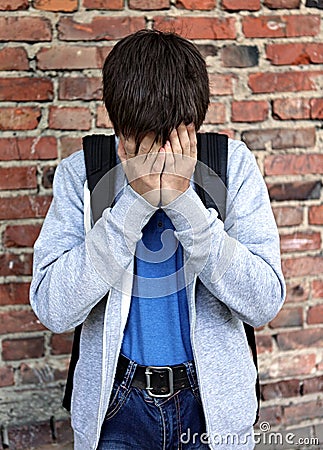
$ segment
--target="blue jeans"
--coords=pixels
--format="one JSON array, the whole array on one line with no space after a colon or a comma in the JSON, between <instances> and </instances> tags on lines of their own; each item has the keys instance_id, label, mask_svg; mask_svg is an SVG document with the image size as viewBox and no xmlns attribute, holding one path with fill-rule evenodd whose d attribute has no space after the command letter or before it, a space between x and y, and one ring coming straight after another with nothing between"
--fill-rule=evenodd
<instances>
[{"instance_id":1,"label":"blue jeans","mask_svg":"<svg viewBox=\"0 0 323 450\"><path fill-rule=\"evenodd\" d=\"M100 440L97 450L198 450L210 449L206 443L205 426L205 420L200 398L195 371L192 362L185 363L188 377L190 382L190 388L183 389L176 392L169 398L151 398L146 390L130 386L136 367L136 362L130 362L123 381L114 383L110 402L102 428Z\"/></svg>"}]
</instances>

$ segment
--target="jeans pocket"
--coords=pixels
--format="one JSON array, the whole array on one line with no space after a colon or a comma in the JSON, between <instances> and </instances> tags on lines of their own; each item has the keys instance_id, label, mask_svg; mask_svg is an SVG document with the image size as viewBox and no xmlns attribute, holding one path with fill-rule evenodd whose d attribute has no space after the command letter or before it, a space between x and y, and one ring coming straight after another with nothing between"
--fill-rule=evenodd
<instances>
[{"instance_id":1,"label":"jeans pocket","mask_svg":"<svg viewBox=\"0 0 323 450\"><path fill-rule=\"evenodd\" d=\"M201 396L200 395L200 391L198 386L195 387L191 389L194 396L196 400L200 407L201 406L202 406Z\"/></svg>"},{"instance_id":2,"label":"jeans pocket","mask_svg":"<svg viewBox=\"0 0 323 450\"><path fill-rule=\"evenodd\" d=\"M125 402L130 392L130 388L127 389L118 383L115 382L115 383L113 387L108 408L106 413L105 420L109 420L117 414Z\"/></svg>"}]
</instances>

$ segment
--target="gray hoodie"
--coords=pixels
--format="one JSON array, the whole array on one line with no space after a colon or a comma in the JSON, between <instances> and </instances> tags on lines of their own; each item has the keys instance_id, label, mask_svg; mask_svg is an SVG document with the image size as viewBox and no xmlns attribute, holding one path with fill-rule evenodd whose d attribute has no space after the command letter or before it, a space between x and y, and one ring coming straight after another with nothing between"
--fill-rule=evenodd
<instances>
[{"instance_id":1,"label":"gray hoodie","mask_svg":"<svg viewBox=\"0 0 323 450\"><path fill-rule=\"evenodd\" d=\"M242 321L256 327L263 325L275 317L284 302L285 287L281 269L278 233L265 184L253 155L241 141L229 140L227 178L228 198L225 224L218 218L215 209L206 209L192 186L163 209L173 222L176 236L183 246L186 287L189 307L191 340L205 416L210 449L253 449L253 426L257 405L255 393L256 372L249 350ZM107 207L98 221L91 227L89 216L89 201L83 152L79 151L62 161L56 170L53 188L53 200L34 248L33 278L30 291L30 302L40 321L53 332L62 333L84 322L80 344L80 357L75 370L71 410L75 444L75 450L96 450L111 391L131 299L134 256L137 242L142 238L142 229L156 210L127 184L113 207ZM123 175L122 168L118 167L119 177Z\"/></svg>"}]
</instances>

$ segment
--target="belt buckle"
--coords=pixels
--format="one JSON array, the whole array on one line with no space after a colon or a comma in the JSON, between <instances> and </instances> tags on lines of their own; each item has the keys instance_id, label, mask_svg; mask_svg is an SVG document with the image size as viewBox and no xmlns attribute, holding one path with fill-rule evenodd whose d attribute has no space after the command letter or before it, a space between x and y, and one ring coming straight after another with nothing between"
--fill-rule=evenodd
<instances>
[{"instance_id":1,"label":"belt buckle","mask_svg":"<svg viewBox=\"0 0 323 450\"><path fill-rule=\"evenodd\" d=\"M165 398L170 397L174 392L173 375L173 371L171 367L167 366L147 366L145 371L146 381L146 390L151 397L156 398L156 397ZM152 369L154 372L154 370L159 371L164 370L168 372L168 378L169 392L165 394L155 394L152 392L153 388L151 385L151 375L153 375Z\"/></svg>"}]
</instances>

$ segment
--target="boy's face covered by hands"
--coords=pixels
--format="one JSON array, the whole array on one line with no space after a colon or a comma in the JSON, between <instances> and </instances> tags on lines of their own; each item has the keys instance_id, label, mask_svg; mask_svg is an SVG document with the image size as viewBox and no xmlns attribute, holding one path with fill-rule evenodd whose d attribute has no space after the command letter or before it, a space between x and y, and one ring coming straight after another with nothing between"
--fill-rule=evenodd
<instances>
[{"instance_id":1,"label":"boy's face covered by hands","mask_svg":"<svg viewBox=\"0 0 323 450\"><path fill-rule=\"evenodd\" d=\"M178 128L173 130L164 146L159 142L154 142L156 136L152 133L148 133L141 142L137 153L135 139L125 139L122 135L119 142L118 154L129 182L133 189L154 206L162 205L166 205L175 199L189 187L191 177L194 171L197 159L197 143L195 129L193 124L186 126L183 122Z\"/></svg>"}]
</instances>

